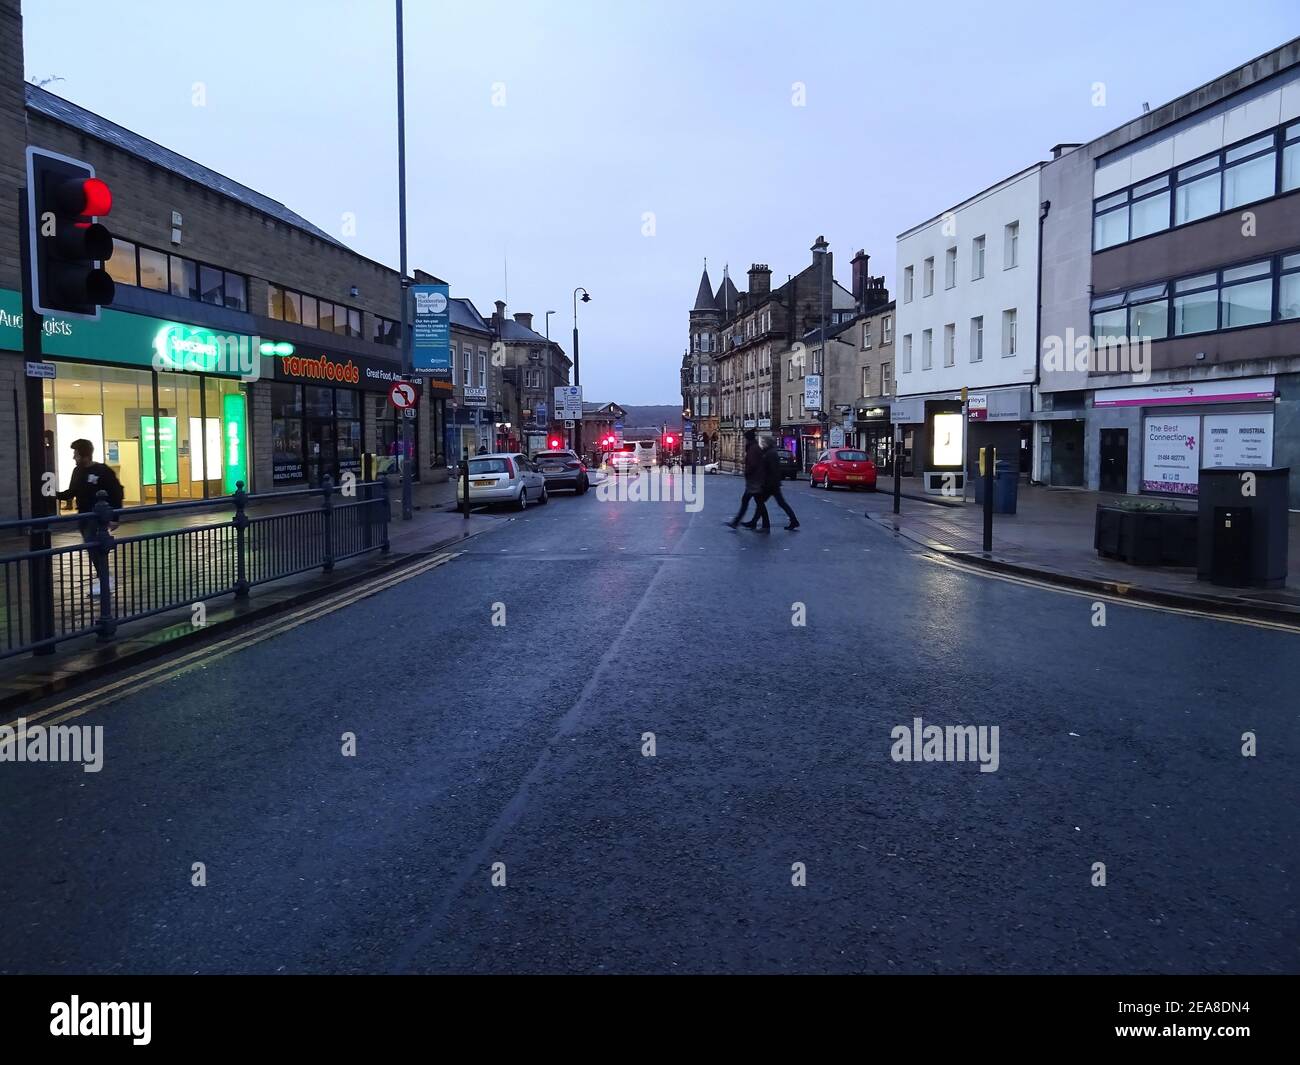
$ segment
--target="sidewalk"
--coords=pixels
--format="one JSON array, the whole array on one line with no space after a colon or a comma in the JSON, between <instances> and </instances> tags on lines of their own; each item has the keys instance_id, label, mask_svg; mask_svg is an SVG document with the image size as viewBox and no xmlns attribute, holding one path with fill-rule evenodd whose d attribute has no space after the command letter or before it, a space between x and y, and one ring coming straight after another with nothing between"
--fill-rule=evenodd
<instances>
[{"instance_id":1,"label":"sidewalk","mask_svg":"<svg viewBox=\"0 0 1300 1065\"><path fill-rule=\"evenodd\" d=\"M28 702L54 694L89 675L100 676L139 667L142 663L182 646L229 633L232 629L297 607L318 598L413 563L470 537L499 526L503 517L475 511L468 519L454 509L455 482L414 486L412 521L402 521L399 485L388 489L392 516L389 527L390 552L374 552L341 562L331 574L316 570L253 587L245 601L226 594L206 601L206 623L201 629L191 625L191 606L121 625L114 640L103 644L93 635L67 641L49 655L23 654L0 660L0 711L12 713ZM207 524L230 517L218 508L195 514L185 512L122 524L118 532L126 534ZM249 508L249 513L270 513L304 506L303 498L272 500Z\"/></svg>"},{"instance_id":2,"label":"sidewalk","mask_svg":"<svg viewBox=\"0 0 1300 1065\"><path fill-rule=\"evenodd\" d=\"M1030 576L1061 584L1195 609L1206 609L1263 618L1300 627L1300 514L1290 513L1287 586L1283 589L1227 588L1197 580L1195 568L1139 567L1099 556L1093 546L1096 505L1131 498L1083 490L1020 485L1016 515L994 515L993 550L987 557L982 550L983 510L973 502L940 500L922 502L915 479L903 478L903 493L914 493L903 499L898 517L892 513L893 478L880 478L878 492L867 497L867 516L915 543L979 566Z\"/></svg>"}]
</instances>

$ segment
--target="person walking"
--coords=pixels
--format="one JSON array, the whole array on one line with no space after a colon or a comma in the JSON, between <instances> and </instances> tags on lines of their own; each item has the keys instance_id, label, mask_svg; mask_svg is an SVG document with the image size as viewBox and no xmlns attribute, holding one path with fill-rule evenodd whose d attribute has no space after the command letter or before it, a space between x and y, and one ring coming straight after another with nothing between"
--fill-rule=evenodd
<instances>
[{"instance_id":1,"label":"person walking","mask_svg":"<svg viewBox=\"0 0 1300 1065\"><path fill-rule=\"evenodd\" d=\"M799 529L799 522L793 510L783 497L781 485L782 478L780 456L774 437L768 436L763 440L762 451L763 488L760 504L764 506L764 524L767 525L765 501L773 497L788 517L787 532Z\"/></svg>"},{"instance_id":2,"label":"person walking","mask_svg":"<svg viewBox=\"0 0 1300 1065\"><path fill-rule=\"evenodd\" d=\"M755 430L745 430L744 438L746 442L745 449L744 466L745 488L737 515L728 525L734 529L741 523L751 499L754 501L756 510L754 520L744 523L747 528L755 529L761 519L763 531L770 531L770 521L763 500L763 477L762 456Z\"/></svg>"},{"instance_id":3,"label":"person walking","mask_svg":"<svg viewBox=\"0 0 1300 1065\"><path fill-rule=\"evenodd\" d=\"M96 546L98 538L98 523L94 516L99 490L105 490L109 506L116 509L123 505L124 489L114 471L107 465L94 461L94 443L84 438L73 441L71 446L75 464L67 489L56 493L56 498L61 501L74 501L77 513L89 515L79 523L83 543ZM112 584L107 557L93 546L88 549L96 575L92 585L92 594L99 594L102 580L111 590Z\"/></svg>"}]
</instances>

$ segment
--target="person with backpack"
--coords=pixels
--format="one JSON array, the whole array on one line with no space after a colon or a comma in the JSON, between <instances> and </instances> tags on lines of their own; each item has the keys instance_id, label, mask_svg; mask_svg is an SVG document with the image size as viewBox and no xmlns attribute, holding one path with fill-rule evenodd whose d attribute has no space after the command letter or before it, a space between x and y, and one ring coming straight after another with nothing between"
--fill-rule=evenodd
<instances>
[{"instance_id":1,"label":"person with backpack","mask_svg":"<svg viewBox=\"0 0 1300 1065\"><path fill-rule=\"evenodd\" d=\"M55 494L59 501L73 501L78 513L89 515L79 523L83 543L90 545L98 542L98 521L93 517L100 490L106 492L108 505L115 509L122 507L124 499L124 490L118 477L110 467L94 460L94 444L89 440L80 437L71 444L75 466L70 478L68 488ZM99 594L101 581L106 581L108 588L112 586L107 557L93 547L89 552L97 575L92 587L92 594Z\"/></svg>"}]
</instances>

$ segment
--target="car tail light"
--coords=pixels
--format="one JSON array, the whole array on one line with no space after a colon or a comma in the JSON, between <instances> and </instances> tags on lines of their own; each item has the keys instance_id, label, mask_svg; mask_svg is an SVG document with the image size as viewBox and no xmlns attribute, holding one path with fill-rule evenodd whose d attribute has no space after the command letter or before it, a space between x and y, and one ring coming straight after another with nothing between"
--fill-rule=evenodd
<instances>
[{"instance_id":1,"label":"car tail light","mask_svg":"<svg viewBox=\"0 0 1300 1065\"><path fill-rule=\"evenodd\" d=\"M508 478L512 481L515 477L515 467L512 459L506 457L505 462Z\"/></svg>"}]
</instances>

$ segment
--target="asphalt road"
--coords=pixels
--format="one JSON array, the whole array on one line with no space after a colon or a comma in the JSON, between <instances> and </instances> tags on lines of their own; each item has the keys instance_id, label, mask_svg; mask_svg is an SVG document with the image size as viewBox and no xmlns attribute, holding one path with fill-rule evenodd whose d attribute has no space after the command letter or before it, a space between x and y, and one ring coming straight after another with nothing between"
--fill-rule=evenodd
<instances>
[{"instance_id":1,"label":"asphalt road","mask_svg":"<svg viewBox=\"0 0 1300 1065\"><path fill-rule=\"evenodd\" d=\"M197 666L76 720L104 727L102 772L66 765L0 763L0 972L1300 972L1297 908L1300 643L1283 632L1113 604L1098 628L1090 599L950 569L861 517L863 497L791 488L803 528L764 535L723 527L740 491L737 478L709 477L698 513L678 504L558 497L475 538L457 559L335 613ZM967 762L894 762L892 730L920 716L925 724L998 726L998 770ZM1257 733L1258 757L1242 757L1242 733ZM207 886L192 886L193 863L204 862ZM343 733L356 734L356 756L342 756ZM1095 862L1105 863L1106 886L1093 886ZM504 863L505 886L493 886L493 863Z\"/></svg>"}]
</instances>

